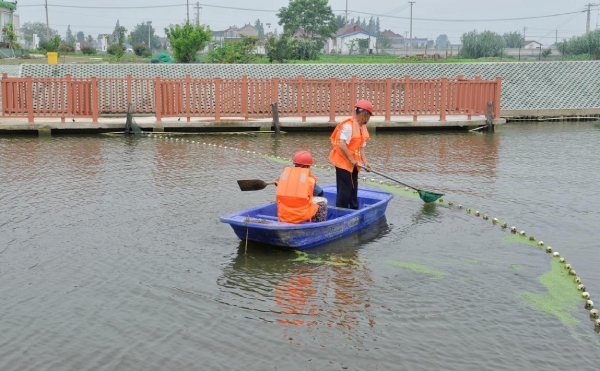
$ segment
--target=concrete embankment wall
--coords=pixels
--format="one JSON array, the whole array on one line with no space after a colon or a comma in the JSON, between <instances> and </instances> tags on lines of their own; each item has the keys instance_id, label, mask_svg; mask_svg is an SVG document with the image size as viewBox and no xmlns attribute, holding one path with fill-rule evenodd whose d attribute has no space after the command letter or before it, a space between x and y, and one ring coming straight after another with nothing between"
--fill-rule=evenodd
<instances>
[{"instance_id":1,"label":"concrete embankment wall","mask_svg":"<svg viewBox=\"0 0 600 371\"><path fill-rule=\"evenodd\" d=\"M554 61L548 62L433 63L373 64L266 64L244 65L204 64L95 64L86 65L70 64L46 65L24 64L19 67L19 76L50 77L62 77L69 73L74 77L126 77L129 73L134 77L143 77L152 78L159 76L166 78L183 77L187 74L197 78L219 77L226 78L240 77L246 75L250 78L294 78L300 75L306 78L348 78L354 75L360 78L381 78L390 77L399 78L409 74L412 78L434 78L463 76L468 79L479 76L487 81L499 76L503 79L501 103L501 116L507 120L528 117L564 117L600 116L600 61Z\"/></svg>"}]
</instances>

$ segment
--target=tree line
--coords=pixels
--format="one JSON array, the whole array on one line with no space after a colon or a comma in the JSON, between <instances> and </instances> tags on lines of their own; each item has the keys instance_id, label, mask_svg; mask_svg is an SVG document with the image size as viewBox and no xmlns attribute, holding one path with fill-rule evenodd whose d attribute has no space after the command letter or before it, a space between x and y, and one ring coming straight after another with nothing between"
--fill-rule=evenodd
<instances>
[{"instance_id":1,"label":"tree line","mask_svg":"<svg viewBox=\"0 0 600 371\"><path fill-rule=\"evenodd\" d=\"M208 52L207 61L215 63L248 63L252 61L257 46L263 39L265 53L270 61L282 63L288 60L313 60L318 57L328 40L342 27L348 24L358 24L370 34L378 36L376 48L384 49L390 46L390 41L381 33L379 18L345 20L341 15L335 16L327 0L290 0L288 6L280 8L277 14L279 26L283 26L283 33L277 37L265 32L264 24L258 19L253 23L259 36L243 36L237 41L224 43L220 45L212 42L212 50ZM475 30L462 34L459 58L474 59L485 57L502 57L506 48L521 48L525 41L524 36L517 31L501 34L487 30L480 32ZM197 59L197 53L211 44L213 34L209 27L185 22L165 28L165 32L171 45L175 61L183 63L194 63ZM152 49L166 49L166 45L162 45L150 22L140 22L128 35L126 29L117 22L113 33L107 37L108 47L107 52L118 57L124 53L126 41L132 45L135 53L142 56L149 56ZM50 29L48 38L45 24L26 22L22 28L25 40L30 40L32 34L37 33L40 39L40 48L50 51L70 51L76 40L81 41L85 48L91 48L94 39L90 34L85 39L82 31L74 35L69 26L65 39L61 38L55 30ZM557 45L560 52L564 55L579 55L586 54L594 58L600 58L600 30L562 42ZM451 44L446 34L441 34L435 41L435 46L439 49L445 49ZM360 52L373 47L367 44L369 39L356 41L352 48ZM550 53L549 49L540 54L545 56Z\"/></svg>"}]
</instances>

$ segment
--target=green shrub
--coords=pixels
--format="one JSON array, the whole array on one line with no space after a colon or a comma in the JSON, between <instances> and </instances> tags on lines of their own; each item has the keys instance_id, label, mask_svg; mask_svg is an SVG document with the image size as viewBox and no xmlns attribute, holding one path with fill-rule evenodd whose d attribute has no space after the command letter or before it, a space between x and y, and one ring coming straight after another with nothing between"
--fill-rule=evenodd
<instances>
[{"instance_id":1,"label":"green shrub","mask_svg":"<svg viewBox=\"0 0 600 371\"><path fill-rule=\"evenodd\" d=\"M147 45L140 43L133 45L133 49L134 53L138 56L150 56L151 54L151 52ZM149 55L144 55L147 54Z\"/></svg>"},{"instance_id":2,"label":"green shrub","mask_svg":"<svg viewBox=\"0 0 600 371\"><path fill-rule=\"evenodd\" d=\"M124 45L117 44L113 44L108 47L107 52L109 54L118 56L123 54L124 53L126 49Z\"/></svg>"},{"instance_id":3,"label":"green shrub","mask_svg":"<svg viewBox=\"0 0 600 371\"><path fill-rule=\"evenodd\" d=\"M86 55L92 55L96 53L96 49L94 47L88 46L84 46L82 47L81 48L81 52Z\"/></svg>"}]
</instances>

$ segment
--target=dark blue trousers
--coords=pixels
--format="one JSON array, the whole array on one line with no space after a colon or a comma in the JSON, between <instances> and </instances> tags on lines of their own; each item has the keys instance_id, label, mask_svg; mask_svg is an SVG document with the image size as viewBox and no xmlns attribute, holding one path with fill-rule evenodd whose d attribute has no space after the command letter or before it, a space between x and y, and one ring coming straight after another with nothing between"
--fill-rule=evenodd
<instances>
[{"instance_id":1,"label":"dark blue trousers","mask_svg":"<svg viewBox=\"0 0 600 371\"><path fill-rule=\"evenodd\" d=\"M358 170L355 166L352 173L346 170L336 167L336 186L337 190L336 207L355 209L359 208L357 192L358 194Z\"/></svg>"}]
</instances>

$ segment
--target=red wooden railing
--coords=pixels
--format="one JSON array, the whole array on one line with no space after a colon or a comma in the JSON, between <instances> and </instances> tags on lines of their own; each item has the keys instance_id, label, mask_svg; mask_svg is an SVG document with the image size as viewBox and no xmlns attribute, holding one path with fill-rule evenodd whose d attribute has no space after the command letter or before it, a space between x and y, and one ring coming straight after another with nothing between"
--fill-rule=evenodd
<instances>
[{"instance_id":1,"label":"red wooden railing","mask_svg":"<svg viewBox=\"0 0 600 371\"><path fill-rule=\"evenodd\" d=\"M335 122L336 116L348 115L357 99L368 99L373 103L375 115L384 117L386 121L391 121L391 116L411 116L415 122L418 116L431 115L439 116L445 122L447 115L467 115L470 121L472 115L486 115L488 102L494 102L494 117L499 119L500 109L501 77L491 80L457 78L425 79L411 79L409 75L399 79L359 79L355 76L347 79L306 79L299 75L296 79L250 79L246 76L236 79L211 78L197 79L188 75L183 79L145 78L72 78L69 74L64 78L13 78L3 73L1 83L3 117L27 117L30 124L38 117L60 117L63 121L67 118L85 117L97 122L99 115L109 113L126 113L130 104L134 113L155 113L157 123L166 117L186 117L188 122L193 117L212 117L218 122L225 118L241 118L245 120L272 116L271 103L277 102L280 117L301 117L304 122L307 117L324 116Z\"/></svg>"}]
</instances>

